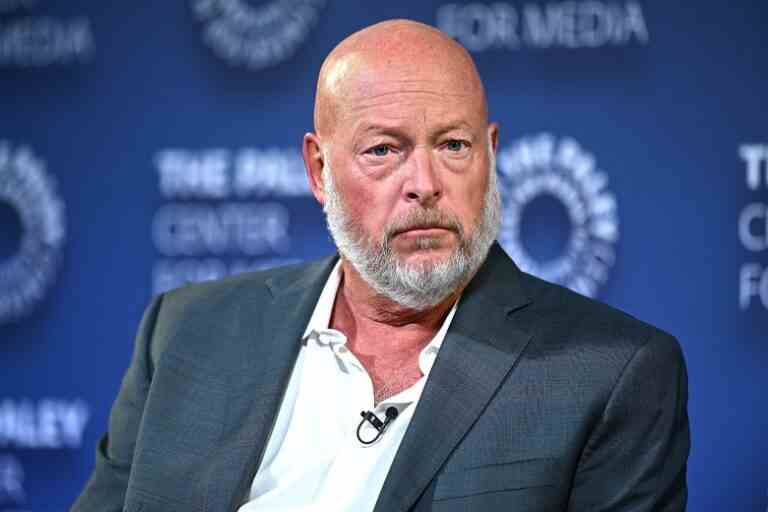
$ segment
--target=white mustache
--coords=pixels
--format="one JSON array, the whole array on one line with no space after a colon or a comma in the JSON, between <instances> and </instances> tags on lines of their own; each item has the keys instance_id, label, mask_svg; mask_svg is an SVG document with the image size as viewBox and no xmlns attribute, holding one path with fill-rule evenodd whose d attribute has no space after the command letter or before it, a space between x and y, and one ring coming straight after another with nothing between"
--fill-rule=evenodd
<instances>
[{"instance_id":1,"label":"white mustache","mask_svg":"<svg viewBox=\"0 0 768 512\"><path fill-rule=\"evenodd\" d=\"M450 230L458 234L460 240L464 240L464 234L463 229L458 219L453 215L438 209L412 209L405 216L389 224L385 229L384 235L384 239L387 243L395 236L404 232L415 229L425 229L436 228Z\"/></svg>"}]
</instances>

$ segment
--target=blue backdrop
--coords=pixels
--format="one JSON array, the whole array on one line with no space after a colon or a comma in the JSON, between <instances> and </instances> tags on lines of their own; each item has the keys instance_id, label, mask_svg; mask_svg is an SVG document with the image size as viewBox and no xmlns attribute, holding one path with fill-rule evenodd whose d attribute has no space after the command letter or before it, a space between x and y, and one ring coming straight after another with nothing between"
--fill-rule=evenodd
<instances>
[{"instance_id":1,"label":"blue backdrop","mask_svg":"<svg viewBox=\"0 0 768 512\"><path fill-rule=\"evenodd\" d=\"M0 511L58 511L68 508L92 469L94 444L105 428L108 412L126 367L140 314L153 294L191 280L318 257L334 250L320 210L308 193L298 149L302 134L311 130L314 81L324 55L347 34L383 18L408 17L441 27L472 51L487 87L492 118L502 125L498 166L505 208L502 244L524 267L625 310L678 336L689 368L692 451L689 467L690 511L767 511L768 505L768 185L767 77L768 7L764 2L567 1L450 2L440 0L375 3L310 0L207 0L139 2L0 0Z\"/></svg>"}]
</instances>

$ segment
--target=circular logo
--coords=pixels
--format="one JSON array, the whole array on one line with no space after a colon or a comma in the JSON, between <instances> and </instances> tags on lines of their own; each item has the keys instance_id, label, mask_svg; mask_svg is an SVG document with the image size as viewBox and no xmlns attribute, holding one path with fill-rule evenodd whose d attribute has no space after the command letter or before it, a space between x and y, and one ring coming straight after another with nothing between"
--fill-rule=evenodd
<instances>
[{"instance_id":1,"label":"circular logo","mask_svg":"<svg viewBox=\"0 0 768 512\"><path fill-rule=\"evenodd\" d=\"M193 9L197 17L204 25L204 39L217 56L234 65L253 70L260 70L284 61L291 57L305 41L311 29L316 23L326 0L273 0L256 7L245 0L193 0Z\"/></svg>"},{"instance_id":2,"label":"circular logo","mask_svg":"<svg viewBox=\"0 0 768 512\"><path fill-rule=\"evenodd\" d=\"M619 236L616 197L606 188L608 179L605 173L597 169L594 157L580 146L574 139L567 137L559 139L548 133L520 138L509 147L500 151L498 157L499 187L503 203L502 225L499 237L500 243L521 269L549 281L561 284L587 296L594 297L600 285L604 283L615 260L615 245ZM544 260L534 257L523 241L523 218L526 210L535 200L548 196L559 202L566 211L568 228L564 248L556 256Z\"/></svg>"},{"instance_id":3,"label":"circular logo","mask_svg":"<svg viewBox=\"0 0 768 512\"><path fill-rule=\"evenodd\" d=\"M0 324L15 320L29 313L44 297L54 280L65 239L64 203L56 194L54 181L46 174L44 163L33 154L29 148L23 146L15 149L6 141L0 141L0 202L10 206L18 216L21 227L20 241L10 254L0 259Z\"/></svg>"}]
</instances>

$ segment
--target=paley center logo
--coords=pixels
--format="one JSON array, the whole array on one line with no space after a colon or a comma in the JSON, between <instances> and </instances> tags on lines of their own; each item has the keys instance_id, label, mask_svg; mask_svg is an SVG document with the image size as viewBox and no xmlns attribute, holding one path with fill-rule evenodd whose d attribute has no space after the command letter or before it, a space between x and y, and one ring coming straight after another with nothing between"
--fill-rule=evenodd
<instances>
[{"instance_id":1,"label":"paley center logo","mask_svg":"<svg viewBox=\"0 0 768 512\"><path fill-rule=\"evenodd\" d=\"M322 9L325 5L325 0L273 0L257 6L246 0L193 0L192 4L195 15L204 25L203 31L205 42L209 45L216 55L233 65L253 70L260 70L287 60L299 49L318 20Z\"/></svg>"},{"instance_id":2,"label":"paley center logo","mask_svg":"<svg viewBox=\"0 0 768 512\"><path fill-rule=\"evenodd\" d=\"M502 227L499 236L499 242L522 269L546 280L558 283L584 295L594 297L607 278L615 260L615 245L619 237L619 227L616 198L607 188L608 176L598 169L594 157L571 137L558 138L547 133L524 137L498 152L497 169L503 206ZM560 204L567 214L566 243L558 255L545 260L535 257L523 238L526 211L537 199L545 197Z\"/></svg>"},{"instance_id":3,"label":"paley center logo","mask_svg":"<svg viewBox=\"0 0 768 512\"><path fill-rule=\"evenodd\" d=\"M55 278L65 240L64 203L57 194L54 180L46 172L44 162L35 156L28 147L22 146L15 148L7 141L0 141L0 215L6 217L7 225L18 224L20 233L17 241L12 230L4 230L5 236L0 237L2 244L0 256L0 324L11 322L29 313L42 301Z\"/></svg>"}]
</instances>

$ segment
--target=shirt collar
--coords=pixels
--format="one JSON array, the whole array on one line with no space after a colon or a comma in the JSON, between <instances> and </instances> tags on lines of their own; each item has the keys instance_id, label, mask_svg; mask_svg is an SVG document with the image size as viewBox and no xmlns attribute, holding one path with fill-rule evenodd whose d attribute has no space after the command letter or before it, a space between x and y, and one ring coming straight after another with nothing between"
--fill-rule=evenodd
<instances>
[{"instance_id":1,"label":"shirt collar","mask_svg":"<svg viewBox=\"0 0 768 512\"><path fill-rule=\"evenodd\" d=\"M329 276L319 297L312 315L302 338L307 338L313 331L318 332L328 329L336 296L341 280L341 258L336 263Z\"/></svg>"},{"instance_id":2,"label":"shirt collar","mask_svg":"<svg viewBox=\"0 0 768 512\"><path fill-rule=\"evenodd\" d=\"M329 325L336 297L342 276L341 259L339 259L332 270L319 297L315 308L303 336L305 340L313 340L322 345L346 344L346 336L337 330L329 329ZM439 352L456 311L459 300L457 299L446 316L440 328L432 339L422 350L419 355L419 366L423 375L428 375Z\"/></svg>"},{"instance_id":3,"label":"shirt collar","mask_svg":"<svg viewBox=\"0 0 768 512\"><path fill-rule=\"evenodd\" d=\"M444 341L446 335L456 311L459 300L457 299L446 316L440 328L432 339L422 351L419 356L419 363L420 369L423 375L428 375L433 365L439 351Z\"/></svg>"}]
</instances>

